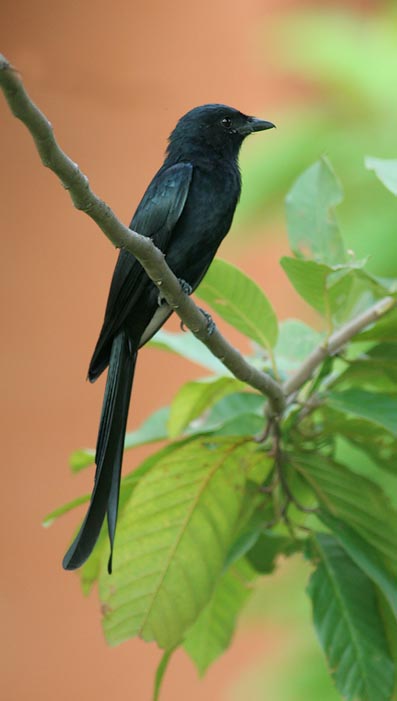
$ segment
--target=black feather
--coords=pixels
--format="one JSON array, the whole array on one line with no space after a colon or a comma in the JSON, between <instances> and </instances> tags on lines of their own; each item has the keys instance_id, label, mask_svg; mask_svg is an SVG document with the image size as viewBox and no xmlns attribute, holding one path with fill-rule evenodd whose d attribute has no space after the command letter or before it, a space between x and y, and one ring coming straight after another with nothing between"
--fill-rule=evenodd
<instances>
[{"instance_id":1,"label":"black feather","mask_svg":"<svg viewBox=\"0 0 397 701\"><path fill-rule=\"evenodd\" d=\"M230 107L214 104L195 108L180 119L171 135L164 163L148 187L130 224L130 228L145 236L149 236L164 253L168 264L175 274L195 289L205 274L231 224L241 189L238 155L242 141L250 133L270 128L275 125L245 115ZM111 571L118 506L122 457L128 411L137 351L160 327L172 311L167 305L158 306L158 290L133 255L123 249L119 256L113 276L103 325L89 368L89 379L93 381L109 366L96 452L96 471L94 487L88 511L80 531L65 556L63 566L67 569L74 569L82 565L92 551L107 513L111 551L109 565Z\"/></svg>"}]
</instances>

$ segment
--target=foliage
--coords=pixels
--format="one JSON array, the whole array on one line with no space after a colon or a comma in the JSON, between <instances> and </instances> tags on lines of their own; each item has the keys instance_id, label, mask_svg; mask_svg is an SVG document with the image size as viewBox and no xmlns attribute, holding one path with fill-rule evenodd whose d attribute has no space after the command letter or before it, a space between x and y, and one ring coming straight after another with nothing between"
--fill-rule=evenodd
<instances>
[{"instance_id":1,"label":"foliage","mask_svg":"<svg viewBox=\"0 0 397 701\"><path fill-rule=\"evenodd\" d=\"M312 573L307 591L312 604L314 625L339 693L351 701L385 701L392 699L395 682L397 602L397 512L383 485L397 485L397 351L395 309L356 336L333 358L328 357L290 400L287 410L277 425L271 424L262 442L255 442L252 435L264 431L264 398L230 376L191 335L160 333L154 343L197 362L213 373L201 381L185 383L170 405L150 416L141 427L126 437L126 448L166 439L168 443L122 481L120 510L112 577L107 574L108 543L104 533L80 574L85 592L98 581L106 639L113 646L134 635L157 642L165 652L156 680L156 698L172 651L182 645L201 673L229 646L239 614L258 578L270 576L280 559L298 552L311 563ZM237 268L218 260L196 293L230 324L254 341L250 361L285 381L296 373L306 358L336 330L381 298L396 295L396 281L378 278L346 252L333 207L342 199L341 187L328 161L322 158L299 177L287 198L288 234L293 255L282 260L282 266L296 291L323 316L324 334L294 319L278 324L272 307L261 290ZM72 469L78 470L93 462L93 451L77 451L72 457ZM387 186L395 180L396 169L377 163L375 171ZM397 214L397 203L388 192L390 208ZM49 522L68 509L68 505L50 515Z\"/></svg>"},{"instance_id":2,"label":"foliage","mask_svg":"<svg viewBox=\"0 0 397 701\"><path fill-rule=\"evenodd\" d=\"M243 155L244 188L237 216L242 235L246 236L247 223L255 219L261 222L257 229L262 232L264 219L272 217L279 212L282 199L296 177L324 152L330 158L343 183L347 197L337 210L346 246L354 251L358 258L369 256L369 268L375 272L397 276L396 214L388 203L389 194L379 185L374 185L372 175L361 166L364 153L388 159L397 153L397 132L393 125L397 107L397 92L394 88L397 69L397 28L395 3L376 2L366 12L336 3L311 3L311 8L299 8L296 12L280 13L280 19L267 22L263 30L267 54L274 56L274 66L265 65L266 72L284 73L284 79L292 82L291 96L284 112L273 114L268 106L265 115L277 123L278 129L271 141L248 143ZM296 85L301 88L296 99ZM376 235L373 229L376 217Z\"/></svg>"}]
</instances>

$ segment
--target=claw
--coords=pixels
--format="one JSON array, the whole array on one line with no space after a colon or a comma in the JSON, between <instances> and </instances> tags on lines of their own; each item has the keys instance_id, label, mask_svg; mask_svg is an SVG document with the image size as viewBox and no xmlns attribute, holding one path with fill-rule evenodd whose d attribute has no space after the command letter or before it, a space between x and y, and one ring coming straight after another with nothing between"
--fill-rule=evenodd
<instances>
[{"instance_id":1,"label":"claw","mask_svg":"<svg viewBox=\"0 0 397 701\"><path fill-rule=\"evenodd\" d=\"M192 286L184 280L180 278L179 277L179 281L182 291L189 296L192 294L193 290Z\"/></svg>"},{"instance_id":2,"label":"claw","mask_svg":"<svg viewBox=\"0 0 397 701\"><path fill-rule=\"evenodd\" d=\"M157 302L159 307L160 307L167 304L167 303L166 299L162 296L161 292L158 293Z\"/></svg>"},{"instance_id":3,"label":"claw","mask_svg":"<svg viewBox=\"0 0 397 701\"><path fill-rule=\"evenodd\" d=\"M212 335L216 328L216 325L211 316L206 310L203 310L200 306L200 310L206 319L207 321L207 332L208 336Z\"/></svg>"}]
</instances>

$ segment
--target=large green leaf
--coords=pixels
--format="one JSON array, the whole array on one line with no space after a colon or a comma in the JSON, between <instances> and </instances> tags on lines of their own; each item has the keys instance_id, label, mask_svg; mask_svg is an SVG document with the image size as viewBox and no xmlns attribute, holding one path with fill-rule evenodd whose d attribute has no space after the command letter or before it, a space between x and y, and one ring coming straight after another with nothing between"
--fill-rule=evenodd
<instances>
[{"instance_id":1,"label":"large green leaf","mask_svg":"<svg viewBox=\"0 0 397 701\"><path fill-rule=\"evenodd\" d=\"M240 270L231 264L219 259L215 259L205 277L196 292L197 296L205 301L227 322L263 347L270 349L276 344L278 329L276 315L268 299L258 285Z\"/></svg>"},{"instance_id":2,"label":"large green leaf","mask_svg":"<svg viewBox=\"0 0 397 701\"><path fill-rule=\"evenodd\" d=\"M198 425L195 429L195 433L203 432L218 436L255 436L263 431L264 423L264 419L256 414L243 414L242 416L238 416L226 421L218 427L207 427L205 423L202 428Z\"/></svg>"},{"instance_id":3,"label":"large green leaf","mask_svg":"<svg viewBox=\"0 0 397 701\"><path fill-rule=\"evenodd\" d=\"M396 393L397 389L397 344L393 343L384 343L373 347L350 363L347 369L338 376L332 383L334 387L337 385L356 385L363 389L368 389L377 393L389 392Z\"/></svg>"},{"instance_id":4,"label":"large green leaf","mask_svg":"<svg viewBox=\"0 0 397 701\"><path fill-rule=\"evenodd\" d=\"M327 512L321 511L318 516L323 522L332 532L340 544L359 568L379 587L389 604L394 616L397 622L397 580L385 567L375 548L374 548L345 523L333 517Z\"/></svg>"},{"instance_id":5,"label":"large green leaf","mask_svg":"<svg viewBox=\"0 0 397 701\"><path fill-rule=\"evenodd\" d=\"M199 438L186 443L156 463L135 488L118 525L112 577L100 572L100 594L104 613L103 626L109 644L116 644L134 635L139 635L146 640L156 640L160 647L170 649L180 642L213 594L237 527L244 498L246 478L264 464L262 453L255 444L229 439Z\"/></svg>"},{"instance_id":6,"label":"large green leaf","mask_svg":"<svg viewBox=\"0 0 397 701\"><path fill-rule=\"evenodd\" d=\"M109 555L108 537L107 528L104 524L102 528L94 549L89 558L79 570L81 585L84 594L88 594L99 575L100 569L102 565L106 568ZM182 442L176 443L168 445L162 450L150 456L137 468L122 479L121 484L119 504L119 516L122 511L126 502L131 495L132 491L143 475L151 469L156 462L190 440L192 438L187 438ZM60 517L81 505L89 502L91 495L87 494L70 501L66 504L59 507L44 517L42 524L47 527Z\"/></svg>"},{"instance_id":7,"label":"large green leaf","mask_svg":"<svg viewBox=\"0 0 397 701\"><path fill-rule=\"evenodd\" d=\"M330 406L344 413L363 418L375 424L384 428L395 436L397 436L397 398L388 394L383 394L371 392L357 388L351 388L342 392L331 392L328 396L328 402Z\"/></svg>"},{"instance_id":8,"label":"large green leaf","mask_svg":"<svg viewBox=\"0 0 397 701\"><path fill-rule=\"evenodd\" d=\"M327 158L322 158L307 169L297 179L286 197L286 208L288 235L291 248L296 255L333 265L346 262L346 255L341 235L332 209L343 200L343 192Z\"/></svg>"},{"instance_id":9,"label":"large green leaf","mask_svg":"<svg viewBox=\"0 0 397 701\"><path fill-rule=\"evenodd\" d=\"M169 332L161 328L149 342L148 345L157 348L175 353L205 368L218 375L231 375L230 371L210 352L208 348L191 333L189 331L178 333Z\"/></svg>"},{"instance_id":10,"label":"large green leaf","mask_svg":"<svg viewBox=\"0 0 397 701\"><path fill-rule=\"evenodd\" d=\"M124 450L139 446L163 440L167 437L167 424L169 417L169 407L162 407L149 416L135 431L126 432Z\"/></svg>"},{"instance_id":11,"label":"large green leaf","mask_svg":"<svg viewBox=\"0 0 397 701\"><path fill-rule=\"evenodd\" d=\"M396 674L397 666L397 623L391 612L390 607L379 588L377 591L379 612L382 619L383 625L388 643L391 659L393 660L395 672L393 692L391 696L392 701L396 701L397 697L397 672Z\"/></svg>"},{"instance_id":12,"label":"large green leaf","mask_svg":"<svg viewBox=\"0 0 397 701\"><path fill-rule=\"evenodd\" d=\"M350 701L389 701L393 689L394 669L377 604L376 590L371 581L353 562L333 537L327 534L318 534L315 539L314 554L317 566L309 581L308 592L312 601L314 624L337 686L341 694Z\"/></svg>"},{"instance_id":13,"label":"large green leaf","mask_svg":"<svg viewBox=\"0 0 397 701\"><path fill-rule=\"evenodd\" d=\"M365 165L368 170L373 170L385 187L395 195L397 195L397 159L383 159L367 156L365 159Z\"/></svg>"},{"instance_id":14,"label":"large green leaf","mask_svg":"<svg viewBox=\"0 0 397 701\"><path fill-rule=\"evenodd\" d=\"M323 419L322 426L322 431L324 435L334 436L338 433L345 438L352 444L367 455L375 464L393 474L397 474L397 439L387 430L372 422L367 419L359 418L327 407L322 408Z\"/></svg>"},{"instance_id":15,"label":"large green leaf","mask_svg":"<svg viewBox=\"0 0 397 701\"><path fill-rule=\"evenodd\" d=\"M332 266L312 261L283 257L280 262L290 281L300 296L309 304L321 314L327 318L329 326L333 324L339 324L365 310L378 299L388 294L388 290L381 280L371 275L363 269L364 260L357 262L353 261L349 264Z\"/></svg>"},{"instance_id":16,"label":"large green leaf","mask_svg":"<svg viewBox=\"0 0 397 701\"><path fill-rule=\"evenodd\" d=\"M280 262L290 281L301 297L328 320L328 324L338 324L349 318L353 313L357 313L374 301L372 289L366 290L371 285L369 280L368 285L361 280L363 273L355 266L331 266L313 261L283 257ZM364 303L359 304L362 298Z\"/></svg>"},{"instance_id":17,"label":"large green leaf","mask_svg":"<svg viewBox=\"0 0 397 701\"><path fill-rule=\"evenodd\" d=\"M107 523L104 523L101 529L100 534L91 555L79 570L80 582L84 594L88 595L96 581L98 580L101 571L107 572L108 561L110 552L108 530ZM167 446L162 450L150 456L142 462L140 466L123 478L121 482L118 511L118 519L122 518L123 511L131 496L132 492L142 477L162 458L177 449L177 444L172 444Z\"/></svg>"},{"instance_id":18,"label":"large green leaf","mask_svg":"<svg viewBox=\"0 0 397 701\"><path fill-rule=\"evenodd\" d=\"M220 377L216 378L210 378L189 382L183 385L172 401L168 423L168 431L170 437L176 437L195 419L202 414L204 410L211 406L220 399L228 394L233 393L239 390L244 386L243 383L233 377Z\"/></svg>"},{"instance_id":19,"label":"large green leaf","mask_svg":"<svg viewBox=\"0 0 397 701\"><path fill-rule=\"evenodd\" d=\"M264 418L264 408L265 400L263 396L259 394L251 392L235 392L222 398L215 404L214 404L209 412L204 424L206 428L216 428L222 425L227 421L238 418L246 414L251 415L255 414Z\"/></svg>"},{"instance_id":20,"label":"large green leaf","mask_svg":"<svg viewBox=\"0 0 397 701\"><path fill-rule=\"evenodd\" d=\"M381 318L367 330L364 331L353 338L353 341L362 342L360 341L375 340L390 343L397 343L397 309L395 308Z\"/></svg>"},{"instance_id":21,"label":"large green leaf","mask_svg":"<svg viewBox=\"0 0 397 701\"><path fill-rule=\"evenodd\" d=\"M393 508L383 491L373 482L351 471L347 468L320 454L311 454L295 453L290 455L290 461L312 488L323 508L340 521L345 522L376 550L385 566L397 576L397 560L396 553L397 531L397 513Z\"/></svg>"},{"instance_id":22,"label":"large green leaf","mask_svg":"<svg viewBox=\"0 0 397 701\"><path fill-rule=\"evenodd\" d=\"M195 664L200 674L203 675L210 664L216 660L229 646L236 626L238 616L252 590L248 585L255 575L254 571L245 560L241 559L230 567L220 579L210 601L201 613L193 626L189 631L183 645L186 651Z\"/></svg>"},{"instance_id":23,"label":"large green leaf","mask_svg":"<svg viewBox=\"0 0 397 701\"><path fill-rule=\"evenodd\" d=\"M313 261L308 261L296 259L288 257L282 257L280 263L287 275L290 281L300 296L322 315L326 315L328 311L326 303L327 295L327 279L331 272L330 267L324 264Z\"/></svg>"}]
</instances>

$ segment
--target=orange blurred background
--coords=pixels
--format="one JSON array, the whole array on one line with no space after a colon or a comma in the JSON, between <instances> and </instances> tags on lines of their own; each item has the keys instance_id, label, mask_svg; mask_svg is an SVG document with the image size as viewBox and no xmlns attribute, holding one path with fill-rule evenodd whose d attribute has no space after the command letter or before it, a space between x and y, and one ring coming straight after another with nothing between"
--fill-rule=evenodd
<instances>
[{"instance_id":1,"label":"orange blurred background","mask_svg":"<svg viewBox=\"0 0 397 701\"><path fill-rule=\"evenodd\" d=\"M101 630L99 604L96 593L84 599L76 576L61 570L61 559L81 514L73 512L46 531L41 526L42 517L54 508L91 489L92 470L73 478L68 469L68 456L74 448L94 445L103 392L103 379L92 387L85 382L86 371L101 323L116 252L88 218L74 210L69 199L54 176L41 166L29 133L10 113L1 97L1 236L2 338L1 345L2 507L1 511L2 567L1 594L3 697L6 701L87 699L150 699L155 669L160 656L156 647L133 640L113 650L106 646ZM203 0L199 2L94 2L2 1L0 49L21 73L28 92L52 122L59 143L89 177L93 189L127 222L154 172L161 163L167 137L178 117L191 107L205 102L223 102L278 123L278 111L294 97L305 97L300 85L277 71L263 31L274 14L310 4L283 0ZM269 665L282 659L283 631L258 629L239 633L230 651L200 681L183 652L177 654L167 675L161 699L225 699L246 664L263 657ZM253 241L231 235L221 248L221 256L235 262L259 282L282 317L302 311L276 263L286 249L285 234L273 231ZM183 381L203 374L200 369L152 348L141 352L128 428L136 427L151 411L167 403ZM124 467L129 470L143 457L143 450L127 455ZM277 131L254 138L277 139ZM372 3L349 3L363 9Z\"/></svg>"}]
</instances>

